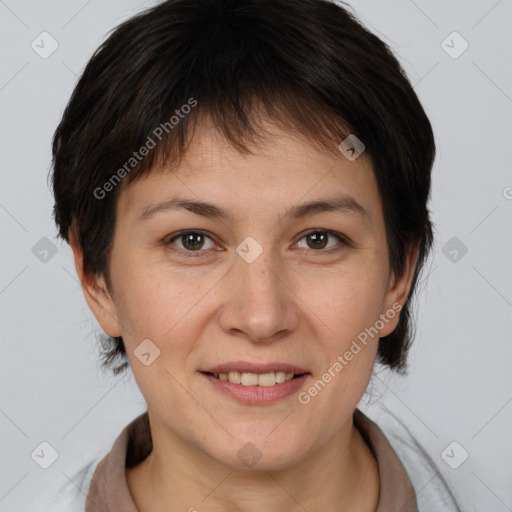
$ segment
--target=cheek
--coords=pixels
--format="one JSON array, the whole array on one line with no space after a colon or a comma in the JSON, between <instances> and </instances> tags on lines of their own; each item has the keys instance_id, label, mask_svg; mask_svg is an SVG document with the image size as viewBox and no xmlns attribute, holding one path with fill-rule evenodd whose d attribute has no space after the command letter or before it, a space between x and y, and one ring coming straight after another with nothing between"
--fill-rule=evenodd
<instances>
[{"instance_id":1,"label":"cheek","mask_svg":"<svg viewBox=\"0 0 512 512\"><path fill-rule=\"evenodd\" d=\"M345 281L343 288L334 285L324 288L329 294L330 301L326 302L326 296L322 294L324 303L330 305L322 311L322 319L334 332L329 331L329 335L319 338L318 354L322 362L320 372L305 393L300 403L330 417L333 425L337 425L350 415L364 393L372 374L377 353L379 336L374 329L381 310L380 290L375 291L371 286L363 286L362 282Z\"/></svg>"},{"instance_id":2,"label":"cheek","mask_svg":"<svg viewBox=\"0 0 512 512\"><path fill-rule=\"evenodd\" d=\"M123 283L119 288L117 307L123 328L123 337L127 354L134 377L141 391L149 403L158 402L162 390L162 386L179 394L179 384L187 372L194 373L187 363L192 352L198 348L197 341L201 339L205 319L209 318L212 307L208 307L208 283L201 279L187 278L182 271L180 276L156 266L135 272L125 269L124 275L131 278L117 281ZM150 366L145 366L136 356L142 352L138 347L148 338L158 349L153 349L158 356ZM189 407L186 403L179 407ZM198 282L203 285L193 284Z\"/></svg>"},{"instance_id":3,"label":"cheek","mask_svg":"<svg viewBox=\"0 0 512 512\"><path fill-rule=\"evenodd\" d=\"M379 336L374 327L380 311L380 302L371 294L367 294L358 287L353 293L348 293L333 300L329 318L326 321L333 326L334 334L323 340L324 350L328 356L323 380L330 382L338 382L331 387L338 387L341 392L349 395L362 393L373 369L378 344Z\"/></svg>"},{"instance_id":4,"label":"cheek","mask_svg":"<svg viewBox=\"0 0 512 512\"><path fill-rule=\"evenodd\" d=\"M199 284L203 280L196 277L187 276L185 272L170 272L168 267L153 264L139 265L134 263L119 269L118 282L118 299L116 305L118 314L127 333L126 337L134 342L140 338L154 338L159 341L173 330L179 330L183 322L187 317L195 309L207 290L206 286Z\"/></svg>"},{"instance_id":5,"label":"cheek","mask_svg":"<svg viewBox=\"0 0 512 512\"><path fill-rule=\"evenodd\" d=\"M385 278L380 267L368 265L364 267L353 266L350 271L324 281L314 294L310 295L309 308L319 316L323 324L327 325L329 329L322 329L326 336L319 336L322 367L319 383L308 392L312 401L318 400L317 405L321 410L324 406L331 411L334 416L341 418L358 403L367 386L373 370L378 347L379 334L375 327L381 315L385 288ZM332 404L339 404L334 409Z\"/></svg>"},{"instance_id":6,"label":"cheek","mask_svg":"<svg viewBox=\"0 0 512 512\"><path fill-rule=\"evenodd\" d=\"M343 347L367 328L374 325L382 311L383 301L385 293L385 278L379 268L372 268L368 266L361 268L355 266L337 275L327 277L308 293L304 292L309 307L328 328L329 338L334 344Z\"/></svg>"}]
</instances>

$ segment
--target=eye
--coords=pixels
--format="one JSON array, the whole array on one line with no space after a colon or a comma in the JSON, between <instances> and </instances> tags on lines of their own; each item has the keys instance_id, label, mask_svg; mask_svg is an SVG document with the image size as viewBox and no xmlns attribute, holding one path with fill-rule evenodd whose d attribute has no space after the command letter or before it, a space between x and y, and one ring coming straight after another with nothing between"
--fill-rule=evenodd
<instances>
[{"instance_id":1,"label":"eye","mask_svg":"<svg viewBox=\"0 0 512 512\"><path fill-rule=\"evenodd\" d=\"M326 230L315 230L311 231L305 235L299 240L298 244L306 239L307 247L302 247L306 249L312 249L317 251L321 251L323 249L329 249L329 251L323 251L326 252L331 252L333 245L336 246L336 244L328 245L329 237L336 239L341 242L340 247L334 250L340 249L344 246L349 245L346 239L340 234L336 233Z\"/></svg>"},{"instance_id":2,"label":"eye","mask_svg":"<svg viewBox=\"0 0 512 512\"><path fill-rule=\"evenodd\" d=\"M216 245L210 236L199 230L190 230L180 232L165 241L166 246L174 246L178 248L169 247L173 250L184 253L190 257L196 257L205 256L208 249L213 249ZM298 242L299 247L307 250L311 250L319 252L335 252L350 244L343 235L326 230L315 229L305 234ZM307 247L300 247L300 243L305 239ZM329 237L332 240L337 240L339 244L333 243L329 244Z\"/></svg>"},{"instance_id":3,"label":"eye","mask_svg":"<svg viewBox=\"0 0 512 512\"><path fill-rule=\"evenodd\" d=\"M210 249L215 246L215 245L212 239L204 233L200 231L188 230L190 231L183 231L173 236L166 241L166 245L176 245L183 251L189 253L197 253L206 252L206 249ZM205 248L205 240L210 240L210 246ZM188 256L202 256L202 254L188 254Z\"/></svg>"}]
</instances>

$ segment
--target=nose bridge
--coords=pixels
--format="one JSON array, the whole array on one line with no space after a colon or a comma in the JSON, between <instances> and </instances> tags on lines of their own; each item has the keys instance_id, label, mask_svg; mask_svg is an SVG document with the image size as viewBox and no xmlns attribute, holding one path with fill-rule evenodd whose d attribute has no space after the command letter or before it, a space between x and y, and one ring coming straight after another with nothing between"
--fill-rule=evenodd
<instances>
[{"instance_id":1,"label":"nose bridge","mask_svg":"<svg viewBox=\"0 0 512 512\"><path fill-rule=\"evenodd\" d=\"M270 288L266 291L271 291L271 288L277 284L275 281L279 281L276 276L280 260L273 246L271 237L258 237L259 242L251 236L247 236L239 245L236 250L239 260L235 262L235 273L240 275L242 283L251 288L248 292L257 291L257 287Z\"/></svg>"},{"instance_id":2,"label":"nose bridge","mask_svg":"<svg viewBox=\"0 0 512 512\"><path fill-rule=\"evenodd\" d=\"M267 302L271 302L276 299L279 294L279 288L282 284L278 277L279 271L275 263L276 258L268 252L261 254L261 255L251 262L247 262L246 260L238 261L235 269L241 276L240 282L245 289L244 293L251 295L262 296L266 296Z\"/></svg>"},{"instance_id":3,"label":"nose bridge","mask_svg":"<svg viewBox=\"0 0 512 512\"><path fill-rule=\"evenodd\" d=\"M269 245L265 248L258 244L261 249L257 248L253 241L248 240L246 247L243 242L237 249L238 260L234 264L227 287L221 318L222 328L226 331L243 333L253 341L271 341L277 334L294 328L296 314L289 291L282 281L284 272L278 256Z\"/></svg>"}]
</instances>

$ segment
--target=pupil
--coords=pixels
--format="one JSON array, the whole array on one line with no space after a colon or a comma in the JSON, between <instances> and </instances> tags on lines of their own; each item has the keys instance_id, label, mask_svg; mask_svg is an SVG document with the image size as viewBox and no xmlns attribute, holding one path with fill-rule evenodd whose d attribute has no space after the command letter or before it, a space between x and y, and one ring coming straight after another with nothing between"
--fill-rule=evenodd
<instances>
[{"instance_id":1,"label":"pupil","mask_svg":"<svg viewBox=\"0 0 512 512\"><path fill-rule=\"evenodd\" d=\"M313 233L309 235L311 241L311 239L315 241L314 243L314 247L312 248L324 248L326 244L327 239L327 235L324 233Z\"/></svg>"},{"instance_id":2,"label":"pupil","mask_svg":"<svg viewBox=\"0 0 512 512\"><path fill-rule=\"evenodd\" d=\"M184 246L188 249L197 249L201 247L202 237L203 235L199 233L192 233L184 236L185 240ZM194 244L194 240L195 238L195 242Z\"/></svg>"}]
</instances>

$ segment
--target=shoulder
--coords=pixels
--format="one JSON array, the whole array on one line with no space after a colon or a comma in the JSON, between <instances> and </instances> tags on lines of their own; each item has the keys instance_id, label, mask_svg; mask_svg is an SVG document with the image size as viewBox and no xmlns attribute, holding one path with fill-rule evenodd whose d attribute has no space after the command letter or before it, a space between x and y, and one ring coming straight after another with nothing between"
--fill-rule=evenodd
<instances>
[{"instance_id":1,"label":"shoulder","mask_svg":"<svg viewBox=\"0 0 512 512\"><path fill-rule=\"evenodd\" d=\"M460 512L461 510L453 493L438 467L431 456L414 433L407 427L405 423L381 402L369 405L360 405L359 409L373 421L381 430L403 465L415 491L420 512L432 512L436 511L451 512Z\"/></svg>"},{"instance_id":2,"label":"shoulder","mask_svg":"<svg viewBox=\"0 0 512 512\"><path fill-rule=\"evenodd\" d=\"M38 512L51 510L53 512L83 512L87 510L99 510L98 503L105 499L115 485L125 486L124 479L124 470L126 462L143 459L152 448L147 412L145 412L130 421L117 436L113 442L109 440L94 449L94 455L87 455L79 449L75 451L75 457L63 471L62 467L53 467L38 483L37 487L32 494L30 503L25 504L24 512Z\"/></svg>"},{"instance_id":3,"label":"shoulder","mask_svg":"<svg viewBox=\"0 0 512 512\"><path fill-rule=\"evenodd\" d=\"M60 512L84 512L86 504L86 497L93 474L102 458L100 455L71 471L65 470L54 472L39 480L38 485L31 489L31 496L27 498L23 506L24 512L41 512L45 511Z\"/></svg>"}]
</instances>

